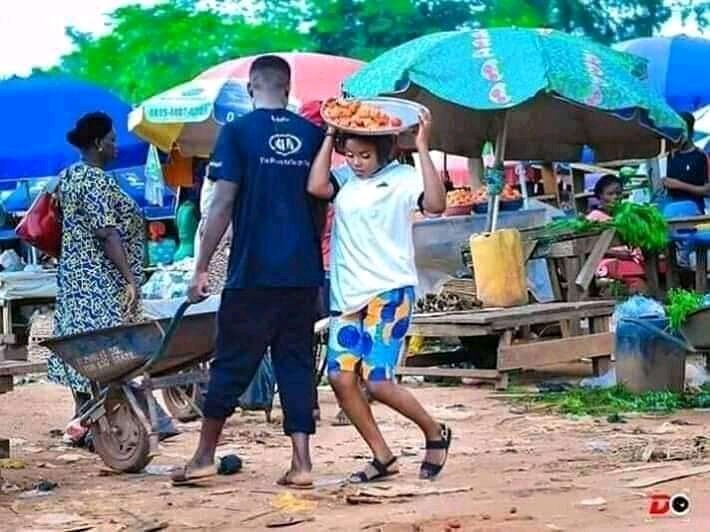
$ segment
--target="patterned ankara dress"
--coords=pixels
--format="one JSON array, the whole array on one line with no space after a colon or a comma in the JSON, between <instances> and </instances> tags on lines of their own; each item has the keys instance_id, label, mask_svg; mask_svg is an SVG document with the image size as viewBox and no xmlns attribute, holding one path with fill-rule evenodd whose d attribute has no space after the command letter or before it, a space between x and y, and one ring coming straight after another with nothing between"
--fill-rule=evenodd
<instances>
[{"instance_id":1,"label":"patterned ankara dress","mask_svg":"<svg viewBox=\"0 0 710 532\"><path fill-rule=\"evenodd\" d=\"M109 227L116 227L122 240L130 268L138 285L143 285L144 231L141 212L137 204L121 190L114 178L98 168L80 162L70 167L61 175L59 189L62 214L62 249L58 270L58 291L55 315L55 336L69 335L138 321L143 317L139 301L130 309L127 303L126 281L113 263L106 255L94 231ZM55 356L48 358L48 377L50 381L70 387L75 392L90 393L89 382Z\"/></svg>"}]
</instances>

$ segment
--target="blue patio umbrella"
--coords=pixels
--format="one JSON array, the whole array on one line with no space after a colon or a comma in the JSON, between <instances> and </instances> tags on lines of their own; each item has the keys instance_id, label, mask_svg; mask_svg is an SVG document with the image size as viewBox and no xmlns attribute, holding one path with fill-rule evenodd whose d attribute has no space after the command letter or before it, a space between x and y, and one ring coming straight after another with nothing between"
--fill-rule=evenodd
<instances>
[{"instance_id":1,"label":"blue patio umbrella","mask_svg":"<svg viewBox=\"0 0 710 532\"><path fill-rule=\"evenodd\" d=\"M710 63L710 38L693 38L682 35L673 37L655 37L634 39L616 45L617 49L648 59L648 80L650 85L665 98L668 104L678 112L694 112L710 103L710 74L708 70Z\"/></svg>"},{"instance_id":2,"label":"blue patio umbrella","mask_svg":"<svg viewBox=\"0 0 710 532\"><path fill-rule=\"evenodd\" d=\"M112 116L118 137L119 156L113 165L114 169L145 164L148 145L127 130L127 117L131 109L129 105L106 89L84 82L62 77L38 76L27 78L14 78L0 82L0 181L51 176L78 159L78 152L66 141L66 134L73 126L78 118L86 112L103 111Z\"/></svg>"}]
</instances>

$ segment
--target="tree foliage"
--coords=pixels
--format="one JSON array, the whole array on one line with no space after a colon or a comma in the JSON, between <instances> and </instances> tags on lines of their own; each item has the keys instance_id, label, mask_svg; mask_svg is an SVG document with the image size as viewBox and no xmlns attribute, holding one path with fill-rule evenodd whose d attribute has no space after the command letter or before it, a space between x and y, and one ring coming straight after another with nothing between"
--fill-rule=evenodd
<instances>
[{"instance_id":1,"label":"tree foliage","mask_svg":"<svg viewBox=\"0 0 710 532\"><path fill-rule=\"evenodd\" d=\"M472 23L475 15L474 10L482 8L485 2L456 0L430 0L426 1L398 0L375 1L359 0L306 0L298 3L287 0L273 0L263 2L264 7L260 12L260 18L277 27L285 25L299 28L308 32L311 48L316 51L348 56L368 60L393 47L422 35L439 31L453 30Z\"/></svg>"},{"instance_id":2,"label":"tree foliage","mask_svg":"<svg viewBox=\"0 0 710 532\"><path fill-rule=\"evenodd\" d=\"M131 102L137 102L189 79L211 66L235 57L271 51L316 51L368 60L397 45L427 33L463 28L504 26L547 27L587 36L602 43L652 35L672 14L671 7L676 7L685 20L694 19L702 28L710 24L710 11L706 0L584 0L383 0L264 0L251 2L246 9L242 0L165 0L151 7L132 5L121 7L108 15L109 33L98 36L68 28L67 32L74 45L74 51L64 57L53 71L99 83L115 91Z\"/></svg>"},{"instance_id":3,"label":"tree foliage","mask_svg":"<svg viewBox=\"0 0 710 532\"><path fill-rule=\"evenodd\" d=\"M67 32L74 45L74 51L64 57L54 71L98 83L114 90L128 101L137 102L189 79L215 64L237 57L268 51L301 49L307 47L307 37L299 32L281 27L275 28L260 22L250 22L244 15L223 13L212 7L203 8L194 0L174 0L149 7L131 5L119 8L109 15L110 33L98 37L68 28Z\"/></svg>"}]
</instances>

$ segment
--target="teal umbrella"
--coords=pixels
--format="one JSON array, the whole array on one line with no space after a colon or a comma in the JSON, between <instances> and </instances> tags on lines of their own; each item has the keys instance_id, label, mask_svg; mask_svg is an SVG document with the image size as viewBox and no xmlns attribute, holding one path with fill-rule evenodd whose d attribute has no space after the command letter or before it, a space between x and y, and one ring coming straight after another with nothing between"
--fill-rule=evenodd
<instances>
[{"instance_id":1,"label":"teal umbrella","mask_svg":"<svg viewBox=\"0 0 710 532\"><path fill-rule=\"evenodd\" d=\"M498 167L504 158L519 160L579 161L585 144L594 150L597 161L604 161L655 157L661 149L660 138L676 144L684 137L684 122L663 100L649 89L645 81L647 62L634 56L615 51L586 39L551 30L499 28L435 33L408 42L383 54L345 81L344 92L352 97L390 95L418 102L428 107L433 114L432 149L478 158L486 142L495 142ZM489 210L495 221L497 202Z\"/></svg>"},{"instance_id":2,"label":"teal umbrella","mask_svg":"<svg viewBox=\"0 0 710 532\"><path fill-rule=\"evenodd\" d=\"M408 42L383 54L345 81L344 89L347 94L357 97L392 95L419 102L431 109L434 118L433 149L478 158L486 141L495 141L505 122L507 131L505 154L511 160L579 161L585 144L593 148L598 161L653 157L659 153L659 137L678 143L684 135L684 125L679 116L646 86L645 80L646 61L559 31L501 28L497 29L434 33Z\"/></svg>"}]
</instances>

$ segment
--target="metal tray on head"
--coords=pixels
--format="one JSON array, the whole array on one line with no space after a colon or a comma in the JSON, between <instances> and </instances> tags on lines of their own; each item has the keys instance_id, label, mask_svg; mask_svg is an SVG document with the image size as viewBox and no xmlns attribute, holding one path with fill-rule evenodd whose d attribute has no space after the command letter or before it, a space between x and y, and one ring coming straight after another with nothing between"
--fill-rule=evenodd
<instances>
[{"instance_id":1,"label":"metal tray on head","mask_svg":"<svg viewBox=\"0 0 710 532\"><path fill-rule=\"evenodd\" d=\"M326 106L333 99L324 101L321 107L321 115L325 123L333 127L339 131L359 135L375 136L392 135L397 135L405 132L417 126L419 122L419 116L422 112L426 112L427 108L419 103L392 97L376 97L372 98L364 98L352 99L344 98L340 101L356 101L379 108L390 116L399 118L402 122L402 126L377 129L372 129L348 127L344 127L327 117L324 111Z\"/></svg>"},{"instance_id":2,"label":"metal tray on head","mask_svg":"<svg viewBox=\"0 0 710 532\"><path fill-rule=\"evenodd\" d=\"M153 321L126 325L67 336L48 339L41 343L84 377L103 384L122 380L140 368L160 351L166 333L171 323L170 318ZM214 350L216 317L215 311L184 315L179 323L163 357L158 360L149 368L148 373L154 376L174 371L209 358Z\"/></svg>"}]
</instances>

